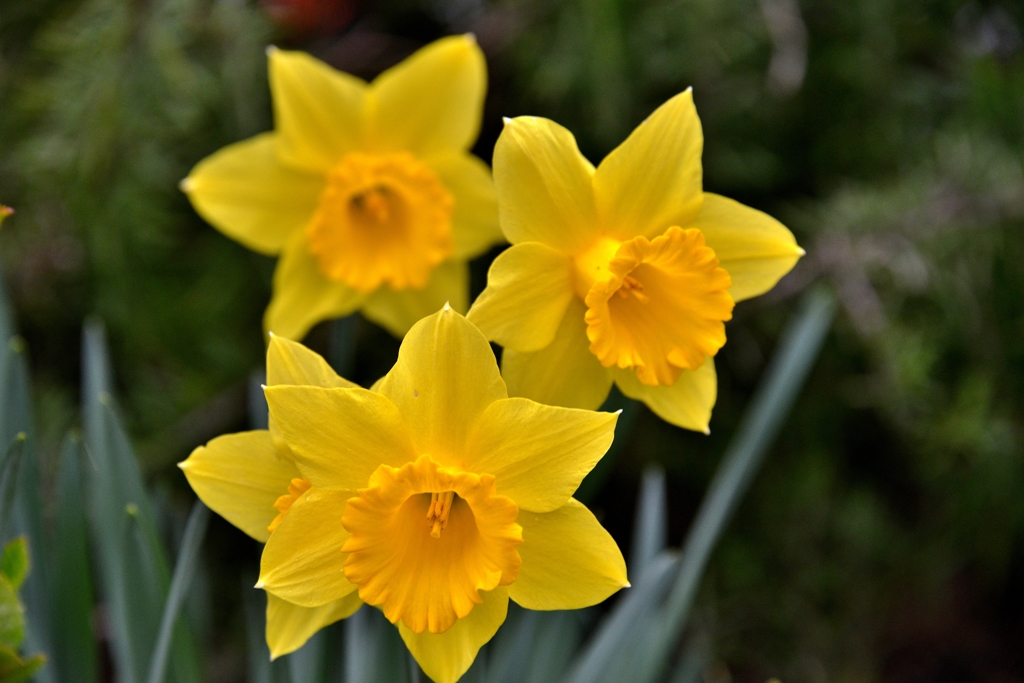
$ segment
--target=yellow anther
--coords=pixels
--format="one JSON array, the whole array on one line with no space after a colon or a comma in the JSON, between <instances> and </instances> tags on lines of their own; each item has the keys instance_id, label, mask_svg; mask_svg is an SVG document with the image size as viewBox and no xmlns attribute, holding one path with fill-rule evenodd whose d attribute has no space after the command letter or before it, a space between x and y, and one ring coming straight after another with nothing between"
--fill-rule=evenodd
<instances>
[{"instance_id":1,"label":"yellow anther","mask_svg":"<svg viewBox=\"0 0 1024 683\"><path fill-rule=\"evenodd\" d=\"M431 500L426 517L428 526L431 526L431 536L439 539L441 530L446 529L455 495L454 491L447 491L442 493L434 492L431 495Z\"/></svg>"},{"instance_id":2,"label":"yellow anther","mask_svg":"<svg viewBox=\"0 0 1024 683\"><path fill-rule=\"evenodd\" d=\"M628 299L631 295L642 303L648 303L649 297L642 293L643 285L639 280L627 275L623 278L621 286L617 291L618 295L624 299Z\"/></svg>"},{"instance_id":3,"label":"yellow anther","mask_svg":"<svg viewBox=\"0 0 1024 683\"><path fill-rule=\"evenodd\" d=\"M352 203L355 210L370 221L377 223L386 223L391 215L387 188L383 186L378 186L354 197Z\"/></svg>"}]
</instances>

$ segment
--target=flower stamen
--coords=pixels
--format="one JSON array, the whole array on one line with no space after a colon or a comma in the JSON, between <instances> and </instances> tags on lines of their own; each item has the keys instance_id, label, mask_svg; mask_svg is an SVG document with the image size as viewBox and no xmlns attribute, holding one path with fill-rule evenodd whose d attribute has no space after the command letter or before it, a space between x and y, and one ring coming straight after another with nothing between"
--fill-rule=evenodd
<instances>
[{"instance_id":1,"label":"flower stamen","mask_svg":"<svg viewBox=\"0 0 1024 683\"><path fill-rule=\"evenodd\" d=\"M631 296L635 298L640 302L645 304L649 302L650 298L642 293L644 288L642 282L627 274L623 279L620 287L616 292L622 299L627 299Z\"/></svg>"},{"instance_id":2,"label":"flower stamen","mask_svg":"<svg viewBox=\"0 0 1024 683\"><path fill-rule=\"evenodd\" d=\"M447 527L449 517L455 495L454 491L440 492L442 493L434 492L431 495L431 502L426 516L428 526L431 527L431 538L440 539L441 531Z\"/></svg>"},{"instance_id":3,"label":"flower stamen","mask_svg":"<svg viewBox=\"0 0 1024 683\"><path fill-rule=\"evenodd\" d=\"M389 189L383 185L378 185L363 193L355 196L351 201L353 212L359 214L370 222L380 224L386 223L391 216L392 212L389 206Z\"/></svg>"}]
</instances>

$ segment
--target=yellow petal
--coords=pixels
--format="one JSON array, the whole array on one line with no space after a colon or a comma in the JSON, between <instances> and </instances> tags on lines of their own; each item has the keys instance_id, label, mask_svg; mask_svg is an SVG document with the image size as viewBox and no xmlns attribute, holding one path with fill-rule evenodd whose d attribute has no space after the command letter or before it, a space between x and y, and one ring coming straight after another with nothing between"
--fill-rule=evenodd
<instances>
[{"instance_id":1,"label":"yellow petal","mask_svg":"<svg viewBox=\"0 0 1024 683\"><path fill-rule=\"evenodd\" d=\"M258 541L266 541L268 537L267 527L279 512L274 507L277 498L286 492L290 481L300 475L294 464L280 456L268 431L260 430L220 436L194 450L188 459L179 464L192 488L205 504L228 521Z\"/></svg>"},{"instance_id":2,"label":"yellow petal","mask_svg":"<svg viewBox=\"0 0 1024 683\"><path fill-rule=\"evenodd\" d=\"M574 499L570 499L565 505L555 511L544 513L520 512L519 522L523 527L524 542L520 547L522 562L519 577L509 588L510 597L519 605L534 610L562 610L583 608L599 603L620 589L629 586L624 559L615 541L586 507Z\"/></svg>"},{"instance_id":3,"label":"yellow petal","mask_svg":"<svg viewBox=\"0 0 1024 683\"><path fill-rule=\"evenodd\" d=\"M550 120L537 117L519 117L507 121L495 147L493 165L495 183L499 199L500 225L507 239L514 244L522 242L541 242L566 253L572 253L586 246L598 233L599 227L595 210L592 182L593 166L580 154L574 137L569 131Z\"/></svg>"},{"instance_id":4,"label":"yellow petal","mask_svg":"<svg viewBox=\"0 0 1024 683\"><path fill-rule=\"evenodd\" d=\"M482 52L471 35L446 37L428 45L375 79L370 87L375 106L371 122L373 148L378 151L408 150L420 154L447 149L467 150L478 135L487 83L486 62Z\"/></svg>"},{"instance_id":5,"label":"yellow petal","mask_svg":"<svg viewBox=\"0 0 1024 683\"><path fill-rule=\"evenodd\" d=\"M736 302L762 294L772 288L780 278L790 271L804 252L797 244L793 234L783 225L769 215L730 199L711 193L705 193L702 210L690 227L703 231L708 246L714 250L722 266L732 278L731 295Z\"/></svg>"},{"instance_id":6,"label":"yellow petal","mask_svg":"<svg viewBox=\"0 0 1024 683\"><path fill-rule=\"evenodd\" d=\"M397 406L409 427L417 452L430 454L433 459L442 464L455 464L461 461L469 435L479 417L490 404L507 396L492 350L481 332L461 315L447 307L414 325L401 345L398 360L379 387L379 391Z\"/></svg>"},{"instance_id":7,"label":"yellow petal","mask_svg":"<svg viewBox=\"0 0 1024 683\"><path fill-rule=\"evenodd\" d=\"M451 224L455 248L453 255L456 259L470 259L486 251L492 246L503 241L503 236L499 227L496 192L490 170L483 161L469 153L460 151L447 151L433 155L423 160L435 171L454 198L455 203Z\"/></svg>"},{"instance_id":8,"label":"yellow petal","mask_svg":"<svg viewBox=\"0 0 1024 683\"><path fill-rule=\"evenodd\" d=\"M363 295L341 283L329 280L322 274L316 261L309 251L305 236L300 231L290 240L275 269L272 298L264 317L265 330L290 339L301 339L318 322L346 315L357 309L364 299Z\"/></svg>"},{"instance_id":9,"label":"yellow petal","mask_svg":"<svg viewBox=\"0 0 1024 683\"><path fill-rule=\"evenodd\" d=\"M607 451L612 442L618 414L547 406L523 398L511 398L494 402L484 411L471 438L466 465L468 470L495 475L498 494L511 498L520 508L536 512L548 512L564 505L585 477Z\"/></svg>"},{"instance_id":10,"label":"yellow petal","mask_svg":"<svg viewBox=\"0 0 1024 683\"><path fill-rule=\"evenodd\" d=\"M368 297L362 309L363 315L401 339L416 322L440 309L447 303L456 311L464 312L468 306L469 274L468 265L463 261L452 260L443 263L433 269L426 287L422 289L393 290L388 287L382 287Z\"/></svg>"},{"instance_id":11,"label":"yellow petal","mask_svg":"<svg viewBox=\"0 0 1024 683\"><path fill-rule=\"evenodd\" d=\"M320 355L301 344L276 335L271 334L267 355L267 385L306 385L324 387L356 388L357 385L339 376Z\"/></svg>"},{"instance_id":12,"label":"yellow petal","mask_svg":"<svg viewBox=\"0 0 1024 683\"><path fill-rule=\"evenodd\" d=\"M281 164L275 155L275 134L266 133L226 147L199 162L181 184L197 212L208 222L229 237L255 251L266 254L276 254L282 250L291 235L305 226L312 216L325 183L323 176L294 170Z\"/></svg>"},{"instance_id":13,"label":"yellow petal","mask_svg":"<svg viewBox=\"0 0 1024 683\"><path fill-rule=\"evenodd\" d=\"M502 375L508 386L509 395L527 398L544 404L591 410L598 408L607 397L612 385L612 373L590 352L584 317L586 309L582 302L573 298L551 344L537 352L521 353L508 349L502 352Z\"/></svg>"},{"instance_id":14,"label":"yellow petal","mask_svg":"<svg viewBox=\"0 0 1024 683\"><path fill-rule=\"evenodd\" d=\"M339 71L303 52L287 51L271 48L268 52L268 68L273 104L278 157L287 165L313 172L326 172L339 161L345 153L363 147L368 85L362 80Z\"/></svg>"},{"instance_id":15,"label":"yellow petal","mask_svg":"<svg viewBox=\"0 0 1024 683\"><path fill-rule=\"evenodd\" d=\"M487 286L475 302L467 317L491 340L511 349L522 352L536 351L551 344L569 305L574 296L571 259L552 248L535 242L514 245L499 255L489 269Z\"/></svg>"},{"instance_id":16,"label":"yellow petal","mask_svg":"<svg viewBox=\"0 0 1024 683\"><path fill-rule=\"evenodd\" d=\"M291 653L298 649L320 629L352 615L363 604L354 590L348 596L318 607L305 607L289 602L270 593L266 593L268 601L266 615L266 639L272 659Z\"/></svg>"},{"instance_id":17,"label":"yellow petal","mask_svg":"<svg viewBox=\"0 0 1024 683\"><path fill-rule=\"evenodd\" d=\"M257 586L287 601L306 607L318 607L348 596L356 590L356 586L345 579L344 562L347 557L341 550L349 535L340 521L348 499L354 495L354 491L314 488L308 491L291 506L279 525L271 535L262 553L260 577Z\"/></svg>"},{"instance_id":18,"label":"yellow petal","mask_svg":"<svg viewBox=\"0 0 1024 683\"><path fill-rule=\"evenodd\" d=\"M664 420L679 427L709 433L709 424L711 413L717 397L717 381L713 358L709 357L700 367L692 371L683 371L673 386L651 386L641 383L633 371L616 369L614 378L622 393L629 397L643 402L656 414Z\"/></svg>"},{"instance_id":19,"label":"yellow petal","mask_svg":"<svg viewBox=\"0 0 1024 683\"><path fill-rule=\"evenodd\" d=\"M631 133L627 139L601 162L594 176L594 192L602 223L609 233L621 239L630 239L639 235L654 237L672 226L686 227L698 214L703 199L701 158L703 143L701 125L693 103L692 91L688 89L664 103Z\"/></svg>"},{"instance_id":20,"label":"yellow petal","mask_svg":"<svg viewBox=\"0 0 1024 683\"><path fill-rule=\"evenodd\" d=\"M371 474L382 464L398 466L415 459L408 429L398 409L383 395L359 388L327 388L308 386L267 386L265 392L271 416L294 455L296 464L303 475L313 486L356 490L366 486Z\"/></svg>"},{"instance_id":21,"label":"yellow petal","mask_svg":"<svg viewBox=\"0 0 1024 683\"><path fill-rule=\"evenodd\" d=\"M428 632L417 634L403 624L398 626L401 635L410 652L426 675L436 683L455 683L470 668L480 648L492 638L506 618L509 592L504 586L482 594L484 602L475 608L467 617L458 620L455 625L442 634L432 634Z\"/></svg>"}]
</instances>

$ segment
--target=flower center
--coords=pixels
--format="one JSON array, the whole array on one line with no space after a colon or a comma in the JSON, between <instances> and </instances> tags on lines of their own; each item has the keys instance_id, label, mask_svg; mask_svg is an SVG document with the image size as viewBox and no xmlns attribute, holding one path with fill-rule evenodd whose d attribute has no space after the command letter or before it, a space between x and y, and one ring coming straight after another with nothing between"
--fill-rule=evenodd
<instances>
[{"instance_id":1,"label":"flower center","mask_svg":"<svg viewBox=\"0 0 1024 683\"><path fill-rule=\"evenodd\" d=\"M436 539L440 539L441 531L447 527L453 502L456 495L454 491L448 491L441 493L431 493L431 500L426 516L428 525L431 529L431 536Z\"/></svg>"},{"instance_id":2,"label":"flower center","mask_svg":"<svg viewBox=\"0 0 1024 683\"><path fill-rule=\"evenodd\" d=\"M379 155L354 152L345 156L330 172L317 209L307 228L309 247L325 277L344 283L361 292L368 293L385 283L394 289L421 289L426 285L432 269L452 254L451 217L455 200L435 172L408 152Z\"/></svg>"},{"instance_id":3,"label":"flower center","mask_svg":"<svg viewBox=\"0 0 1024 683\"><path fill-rule=\"evenodd\" d=\"M495 493L494 477L441 467L426 455L398 469L382 464L371 477L368 488L362 489L347 504L341 522L350 534L341 551L349 554L344 563L345 578L359 586L359 597L365 602L380 607L392 624L400 620L414 632L443 633L483 601L480 593L515 581L521 561L516 547L522 543L522 528L515 522L519 511L513 500Z\"/></svg>"},{"instance_id":4,"label":"flower center","mask_svg":"<svg viewBox=\"0 0 1024 683\"><path fill-rule=\"evenodd\" d=\"M307 491L311 488L311 483L302 478L293 478L289 484L286 494L280 496L275 502L273 507L280 512L274 519L268 527L268 532L272 534L283 520L290 507Z\"/></svg>"},{"instance_id":5,"label":"flower center","mask_svg":"<svg viewBox=\"0 0 1024 683\"><path fill-rule=\"evenodd\" d=\"M731 320L733 301L728 291L732 281L699 230L672 227L653 241L641 236L623 243L605 238L576 258L576 292L587 304L586 322L591 351L604 366L634 369L640 382L653 386L674 384L683 370L695 370L725 344L724 321Z\"/></svg>"}]
</instances>

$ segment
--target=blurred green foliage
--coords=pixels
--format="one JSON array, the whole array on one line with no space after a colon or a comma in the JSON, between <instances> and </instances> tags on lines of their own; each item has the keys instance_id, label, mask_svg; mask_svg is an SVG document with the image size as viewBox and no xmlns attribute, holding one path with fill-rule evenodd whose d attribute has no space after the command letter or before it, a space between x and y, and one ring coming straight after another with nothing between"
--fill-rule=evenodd
<instances>
[{"instance_id":1,"label":"blurred green foliage","mask_svg":"<svg viewBox=\"0 0 1024 683\"><path fill-rule=\"evenodd\" d=\"M46 663L43 655L37 655L23 659L18 652L25 635L25 620L24 609L18 596L18 592L29 571L29 559L26 541L22 536L9 542L3 549L0 559L0 683L21 683L30 679L33 673Z\"/></svg>"},{"instance_id":2,"label":"blurred green foliage","mask_svg":"<svg viewBox=\"0 0 1024 683\"><path fill-rule=\"evenodd\" d=\"M666 97L692 85L705 133L705 187L770 212L791 226L809 255L770 295L738 306L719 364L720 394L709 438L668 427L643 410L596 503L612 533L628 548L636 482L643 464L657 460L668 470L672 544L681 538L789 315L793 296L818 279L830 282L842 304L839 323L790 421L716 555L697 602L693 636L710 647L709 678L808 680L1019 680L1024 669L1024 473L1020 448L1024 418L1024 11L1019 3L960 0L585 0L545 1L405 0L362 4L346 29L296 36L275 28L257 5L240 0L47 0L0 4L0 200L18 209L0 232L0 256L34 369L45 485L53 487L61 435L76 422L79 332L83 317L97 313L108 325L124 411L147 473L171 509L188 509L183 482L169 464L212 435L244 427L248 374L263 364L259 320L268 296L272 262L225 239L197 218L175 186L194 162L221 146L270 127L262 47L269 41L304 48L346 70L369 78L426 41L446 33L474 31L489 57L491 86L478 153L487 160L504 115L539 114L573 129L585 154L596 162ZM356 326L355 380L372 383L393 360L398 344L362 320ZM239 567L250 567L254 550L214 523L210 585L235 589ZM240 604L218 601L216 623L239 632ZM331 333L323 326L310 336L312 346L330 353ZM474 269L474 287L482 287L486 261ZM218 639L214 646L229 654L238 643Z\"/></svg>"}]
</instances>

